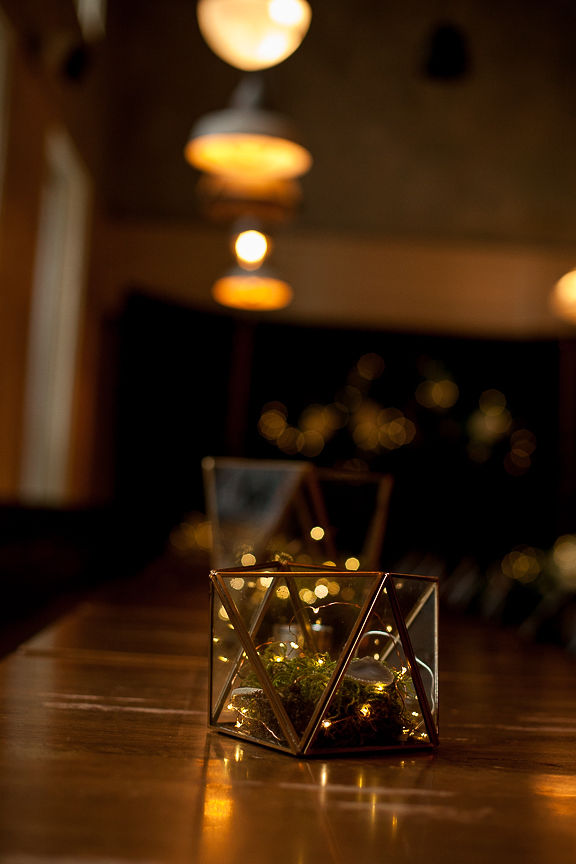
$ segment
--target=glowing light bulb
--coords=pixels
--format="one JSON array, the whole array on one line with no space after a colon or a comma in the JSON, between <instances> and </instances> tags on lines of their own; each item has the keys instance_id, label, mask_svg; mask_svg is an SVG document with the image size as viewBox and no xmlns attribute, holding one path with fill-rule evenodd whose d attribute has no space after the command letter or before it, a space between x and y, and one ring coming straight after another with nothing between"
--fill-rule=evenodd
<instances>
[{"instance_id":1,"label":"glowing light bulb","mask_svg":"<svg viewBox=\"0 0 576 864\"><path fill-rule=\"evenodd\" d=\"M307 13L305 6L296 0L270 0L268 7L268 13L271 19L278 24L286 26L297 26L302 24L306 21Z\"/></svg>"},{"instance_id":2,"label":"glowing light bulb","mask_svg":"<svg viewBox=\"0 0 576 864\"><path fill-rule=\"evenodd\" d=\"M220 58L239 69L252 70L267 68L283 61L298 48L305 36L310 24L311 10L307 0L199 0L197 7L198 23L205 41Z\"/></svg>"},{"instance_id":3,"label":"glowing light bulb","mask_svg":"<svg viewBox=\"0 0 576 864\"><path fill-rule=\"evenodd\" d=\"M267 255L269 244L265 235L257 230L252 229L240 232L236 238L234 248L238 261L244 266L249 268L259 266Z\"/></svg>"}]
</instances>

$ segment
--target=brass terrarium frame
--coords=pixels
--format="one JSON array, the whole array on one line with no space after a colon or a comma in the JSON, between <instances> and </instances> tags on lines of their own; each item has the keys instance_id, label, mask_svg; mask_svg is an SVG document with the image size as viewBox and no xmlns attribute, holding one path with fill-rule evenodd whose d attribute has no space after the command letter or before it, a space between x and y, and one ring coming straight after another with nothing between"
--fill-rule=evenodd
<instances>
[{"instance_id":1,"label":"brass terrarium frame","mask_svg":"<svg viewBox=\"0 0 576 864\"><path fill-rule=\"evenodd\" d=\"M437 579L433 577L391 573L376 571L351 573L330 567L284 563L276 561L267 564L214 570L210 573L211 587L211 618L214 628L215 604L219 601L227 619L227 626L238 636L238 643L232 657L218 657L217 638L212 634L210 645L210 686L209 725L220 732L297 755L314 755L357 750L386 750L416 747L432 748L438 746L437 705ZM317 578L322 576L349 581L364 579L373 581L336 661L333 671L302 733L298 734L284 704L266 670L254 640L269 610L279 583L287 587L295 619L303 640L303 647L318 657L319 648L317 634L306 611L308 607L301 598L295 578ZM365 628L377 604L384 596L389 603L423 720L425 731L415 740L404 743L376 743L369 746L340 746L315 748L314 743L328 708L362 638L366 635ZM220 722L219 718L226 706L241 664L248 661L270 706L286 744L249 734L230 723ZM433 604L433 655L432 694L428 699L420 672L420 665L425 666L415 655L408 631L428 603ZM231 579L245 579L265 577L268 584L258 605L248 622L243 619L229 588ZM395 586L396 580L417 580L423 591L407 614L402 611ZM229 670L222 683L215 684L214 665L216 660L225 660ZM384 654L383 660L394 647L395 641Z\"/></svg>"}]
</instances>

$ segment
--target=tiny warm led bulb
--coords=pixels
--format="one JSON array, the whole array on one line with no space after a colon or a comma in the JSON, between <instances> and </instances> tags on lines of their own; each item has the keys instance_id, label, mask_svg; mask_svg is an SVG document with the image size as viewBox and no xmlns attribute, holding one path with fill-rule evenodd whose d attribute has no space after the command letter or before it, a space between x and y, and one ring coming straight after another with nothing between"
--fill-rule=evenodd
<instances>
[{"instance_id":1,"label":"tiny warm led bulb","mask_svg":"<svg viewBox=\"0 0 576 864\"><path fill-rule=\"evenodd\" d=\"M239 232L235 240L234 249L238 262L243 266L250 268L258 267L262 263L266 256L268 251L269 245L267 238L262 232L254 229Z\"/></svg>"}]
</instances>

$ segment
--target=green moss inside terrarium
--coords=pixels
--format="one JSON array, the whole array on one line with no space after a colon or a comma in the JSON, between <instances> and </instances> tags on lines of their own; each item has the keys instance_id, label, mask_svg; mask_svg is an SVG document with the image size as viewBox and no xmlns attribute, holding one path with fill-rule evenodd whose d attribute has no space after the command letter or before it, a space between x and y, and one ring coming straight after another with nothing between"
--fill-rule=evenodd
<instances>
[{"instance_id":1,"label":"green moss inside terrarium","mask_svg":"<svg viewBox=\"0 0 576 864\"><path fill-rule=\"evenodd\" d=\"M397 669L371 657L352 659L339 683L325 713L314 741L313 747L347 749L428 743L428 739L410 674L404 666ZM335 670L336 662L328 653L309 653L287 649L285 643L274 643L258 651L267 674L299 736L304 733L319 701ZM283 735L270 703L256 674L252 670L245 675L240 674L227 706L236 713L238 731L266 741L282 741Z\"/></svg>"}]
</instances>

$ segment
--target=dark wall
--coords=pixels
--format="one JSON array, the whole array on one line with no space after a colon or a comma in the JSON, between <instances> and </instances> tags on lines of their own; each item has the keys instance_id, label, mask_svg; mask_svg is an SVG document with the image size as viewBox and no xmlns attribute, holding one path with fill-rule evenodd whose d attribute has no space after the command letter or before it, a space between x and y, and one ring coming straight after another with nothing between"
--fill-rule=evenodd
<instances>
[{"instance_id":1,"label":"dark wall","mask_svg":"<svg viewBox=\"0 0 576 864\"><path fill-rule=\"evenodd\" d=\"M170 527L186 512L204 508L200 463L204 455L262 458L303 458L301 453L287 453L258 433L258 421L266 404L283 403L288 424L298 428L303 410L311 404L330 405L341 400L346 384L358 384L357 362L365 353L378 353L385 365L378 378L361 383L363 404L396 408L415 425L414 440L396 449L366 450L355 443L350 422L327 439L314 461L323 466L361 465L372 471L393 473L395 485L387 544L391 557L415 548L453 558L469 553L488 561L517 544L552 545L561 514L558 493L561 470L558 451L558 345L553 342L526 343L440 338L419 335L283 326L203 313L134 294L125 307L122 324L116 475L116 497L143 537L161 545ZM511 420L507 432L483 450L481 462L474 448L473 420L481 393L492 388L504 393ZM424 407L414 398L418 384L434 375L452 378L460 394L454 406L439 411ZM527 428L536 442L527 471L511 473L506 467L513 432Z\"/></svg>"}]
</instances>

